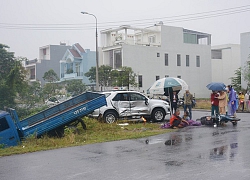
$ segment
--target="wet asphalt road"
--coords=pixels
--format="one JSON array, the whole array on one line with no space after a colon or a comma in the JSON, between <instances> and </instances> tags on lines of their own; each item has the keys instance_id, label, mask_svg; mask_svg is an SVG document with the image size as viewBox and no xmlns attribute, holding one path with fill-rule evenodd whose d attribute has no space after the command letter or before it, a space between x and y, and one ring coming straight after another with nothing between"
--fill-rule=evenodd
<instances>
[{"instance_id":1,"label":"wet asphalt road","mask_svg":"<svg viewBox=\"0 0 250 180\"><path fill-rule=\"evenodd\" d=\"M0 180L16 180L14 179L37 180L53 180L57 179L64 180L80 180L84 179L95 180L157 180L165 179L178 180L250 180L250 113L238 113L237 115L241 120L236 127L227 122L226 126L217 128L205 126L197 127L187 127L174 132L146 138L134 140L128 140L113 142L103 143L59 149L55 150L3 157L0 158ZM209 115L209 112L193 111L193 120L204 115ZM169 144L165 145L167 139ZM148 144L144 143L148 139Z\"/></svg>"}]
</instances>

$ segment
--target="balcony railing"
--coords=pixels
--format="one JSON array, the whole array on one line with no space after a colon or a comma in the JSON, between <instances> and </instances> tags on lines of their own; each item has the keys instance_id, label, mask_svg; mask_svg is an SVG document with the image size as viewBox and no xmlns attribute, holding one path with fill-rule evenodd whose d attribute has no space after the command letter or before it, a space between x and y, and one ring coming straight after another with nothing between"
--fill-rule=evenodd
<instances>
[{"instance_id":1,"label":"balcony railing","mask_svg":"<svg viewBox=\"0 0 250 180\"><path fill-rule=\"evenodd\" d=\"M74 78L81 77L83 76L83 72L79 72L75 73L68 73L70 74L63 73L61 74L61 78L66 78L64 79L72 78L70 79Z\"/></svg>"}]
</instances>

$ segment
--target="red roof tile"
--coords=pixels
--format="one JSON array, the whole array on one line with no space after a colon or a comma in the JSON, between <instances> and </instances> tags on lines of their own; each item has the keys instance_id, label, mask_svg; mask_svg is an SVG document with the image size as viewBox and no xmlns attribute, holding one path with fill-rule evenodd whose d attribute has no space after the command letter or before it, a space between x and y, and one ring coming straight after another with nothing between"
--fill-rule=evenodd
<instances>
[{"instance_id":1,"label":"red roof tile","mask_svg":"<svg viewBox=\"0 0 250 180\"><path fill-rule=\"evenodd\" d=\"M85 51L81 46L79 43L76 43L75 45L79 51L84 53Z\"/></svg>"},{"instance_id":2,"label":"red roof tile","mask_svg":"<svg viewBox=\"0 0 250 180\"><path fill-rule=\"evenodd\" d=\"M74 57L81 57L79 53L75 50L73 49L69 49L69 50Z\"/></svg>"}]
</instances>

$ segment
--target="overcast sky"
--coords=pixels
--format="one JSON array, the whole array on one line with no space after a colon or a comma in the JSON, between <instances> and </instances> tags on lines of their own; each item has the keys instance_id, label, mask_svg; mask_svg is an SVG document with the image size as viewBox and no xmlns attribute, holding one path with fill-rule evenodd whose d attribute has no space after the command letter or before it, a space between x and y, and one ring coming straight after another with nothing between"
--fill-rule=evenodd
<instances>
[{"instance_id":1,"label":"overcast sky","mask_svg":"<svg viewBox=\"0 0 250 180\"><path fill-rule=\"evenodd\" d=\"M0 43L10 46L10 51L15 52L15 56L22 56L31 59L38 58L39 48L46 45L57 45L61 42L66 42L68 46L79 42L83 48L88 49L95 50L95 20L93 16L80 14L81 10L94 14L98 20L98 33L100 36L100 30L117 27L121 25L130 25L143 28L154 24L162 20L164 25L175 26L211 34L212 36L212 45L217 45L230 43L235 44L240 44L240 33L250 32L250 0L183 0L0 0Z\"/></svg>"}]
</instances>

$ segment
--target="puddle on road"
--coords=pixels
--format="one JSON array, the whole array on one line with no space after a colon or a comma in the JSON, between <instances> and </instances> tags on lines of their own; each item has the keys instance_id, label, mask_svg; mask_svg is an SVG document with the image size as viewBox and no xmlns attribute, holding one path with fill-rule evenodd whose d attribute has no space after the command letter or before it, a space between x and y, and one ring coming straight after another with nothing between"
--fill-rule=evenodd
<instances>
[{"instance_id":1,"label":"puddle on road","mask_svg":"<svg viewBox=\"0 0 250 180\"><path fill-rule=\"evenodd\" d=\"M167 166L181 166L183 163L184 162L174 161L168 161L164 164Z\"/></svg>"},{"instance_id":2,"label":"puddle on road","mask_svg":"<svg viewBox=\"0 0 250 180\"><path fill-rule=\"evenodd\" d=\"M235 157L238 152L238 143L231 143L230 145L226 145L214 148L210 150L209 159L214 160L225 160L229 159L230 161L234 160L233 158Z\"/></svg>"},{"instance_id":3,"label":"puddle on road","mask_svg":"<svg viewBox=\"0 0 250 180\"><path fill-rule=\"evenodd\" d=\"M155 144L164 142L164 139L163 138L160 138L156 139L146 139L145 142L147 144Z\"/></svg>"},{"instance_id":4,"label":"puddle on road","mask_svg":"<svg viewBox=\"0 0 250 180\"><path fill-rule=\"evenodd\" d=\"M177 133L172 133L172 135L171 133L169 137L166 141L166 138L149 139L146 139L145 142L147 144L153 144L162 143L166 145L172 146L173 145L178 145L182 143L183 142L189 143L190 142L193 140L192 134L184 134L184 135Z\"/></svg>"}]
</instances>

